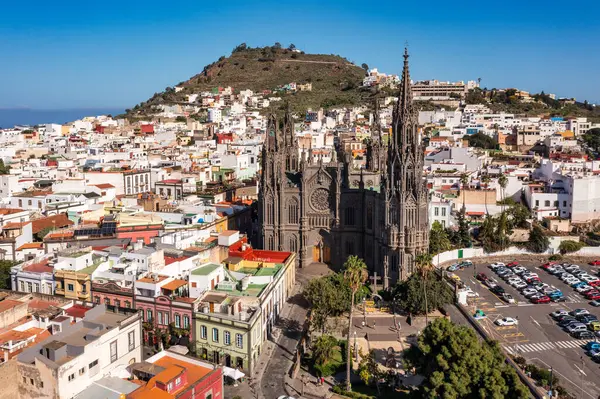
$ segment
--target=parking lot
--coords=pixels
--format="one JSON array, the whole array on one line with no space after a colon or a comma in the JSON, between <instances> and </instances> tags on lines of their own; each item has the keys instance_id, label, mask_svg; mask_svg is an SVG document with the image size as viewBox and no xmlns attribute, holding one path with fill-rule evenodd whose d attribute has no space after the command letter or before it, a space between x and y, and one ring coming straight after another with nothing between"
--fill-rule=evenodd
<instances>
[{"instance_id":1,"label":"parking lot","mask_svg":"<svg viewBox=\"0 0 600 399\"><path fill-rule=\"evenodd\" d=\"M570 311L583 308L600 319L600 307L590 306L590 301L558 277L551 274L541 268L543 262L530 260L519 262L519 265L538 275L542 282L561 291L565 297L564 302L533 303L496 274L489 266L490 262L483 263L473 258L474 265L454 272L466 286L470 287L476 295L468 298L468 306L474 314L478 310L485 312L485 317L479 321L490 336L499 341L500 345L509 353L516 356L522 356L530 363L534 363L541 367L552 368L560 380L560 384L568 389L570 393L580 398L590 398L595 399L600 396L600 365L587 355L583 347L590 339L576 339L560 327L549 314L560 309ZM514 303L509 303L494 293L485 285L476 279L477 273L484 273L515 299ZM581 269L586 271L596 277L600 267L577 262ZM518 320L517 325L499 326L494 322L509 316ZM509 263L514 259L508 259L503 262Z\"/></svg>"}]
</instances>

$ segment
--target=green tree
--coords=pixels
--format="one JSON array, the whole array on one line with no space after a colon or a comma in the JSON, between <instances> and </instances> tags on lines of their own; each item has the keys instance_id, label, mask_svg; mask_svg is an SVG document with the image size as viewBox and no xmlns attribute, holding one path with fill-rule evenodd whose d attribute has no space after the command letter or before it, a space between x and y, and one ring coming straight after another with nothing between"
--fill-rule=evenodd
<instances>
[{"instance_id":1,"label":"green tree","mask_svg":"<svg viewBox=\"0 0 600 399\"><path fill-rule=\"evenodd\" d=\"M360 354L361 361L358 367L359 376L365 385L370 385L374 381L375 381L381 376L381 372L379 368L378 364L375 358L375 354L374 350L370 350L367 355L363 355L362 350Z\"/></svg>"},{"instance_id":2,"label":"green tree","mask_svg":"<svg viewBox=\"0 0 600 399\"><path fill-rule=\"evenodd\" d=\"M465 206L466 192L465 192L467 184L469 183L469 175L466 173L462 173L460 176L461 190L464 192L462 193L463 199L463 208L465 208Z\"/></svg>"},{"instance_id":3,"label":"green tree","mask_svg":"<svg viewBox=\"0 0 600 399\"><path fill-rule=\"evenodd\" d=\"M431 271L433 269L432 256L431 254L426 252L422 252L415 257L415 265L420 276L422 280L423 290L424 296L423 294L425 308L425 312L426 326L428 323L428 317L429 311L427 293L428 278Z\"/></svg>"},{"instance_id":4,"label":"green tree","mask_svg":"<svg viewBox=\"0 0 600 399\"><path fill-rule=\"evenodd\" d=\"M346 349L347 351L346 390L351 391L350 376L350 365L351 359L350 346L350 342L354 301L356 293L364 284L368 277L366 265L363 260L356 256L353 255L349 256L344 265L344 276L351 291L351 302L349 314L349 323Z\"/></svg>"},{"instance_id":5,"label":"green tree","mask_svg":"<svg viewBox=\"0 0 600 399\"><path fill-rule=\"evenodd\" d=\"M509 207L507 211L508 215L510 218L511 224L513 228L525 228L528 226L527 219L531 219L531 213L529 209L523 204L518 203Z\"/></svg>"},{"instance_id":6,"label":"green tree","mask_svg":"<svg viewBox=\"0 0 600 399\"><path fill-rule=\"evenodd\" d=\"M485 149L497 149L498 143L493 138L483 133L476 133L467 137L470 147L480 148Z\"/></svg>"},{"instance_id":7,"label":"green tree","mask_svg":"<svg viewBox=\"0 0 600 399\"><path fill-rule=\"evenodd\" d=\"M47 227L43 229L35 234L35 238L39 241L43 241L44 238L49 232L53 230L53 228L51 227Z\"/></svg>"},{"instance_id":8,"label":"green tree","mask_svg":"<svg viewBox=\"0 0 600 399\"><path fill-rule=\"evenodd\" d=\"M480 226L478 236L479 242L480 240L485 251L489 253L496 252L495 237L496 225L496 221L494 217L488 214L485 218L482 225Z\"/></svg>"},{"instance_id":9,"label":"green tree","mask_svg":"<svg viewBox=\"0 0 600 399\"><path fill-rule=\"evenodd\" d=\"M289 50L295 50L296 48L296 47L292 42L288 47Z\"/></svg>"},{"instance_id":10,"label":"green tree","mask_svg":"<svg viewBox=\"0 0 600 399\"><path fill-rule=\"evenodd\" d=\"M472 242L470 233L469 228L469 223L466 217L466 213L464 205L457 215L457 222L458 228L456 231L448 229L447 231L449 236L450 240L455 247L462 248L468 248L472 246Z\"/></svg>"},{"instance_id":11,"label":"green tree","mask_svg":"<svg viewBox=\"0 0 600 399\"><path fill-rule=\"evenodd\" d=\"M422 375L425 379L419 389L417 397L424 398L480 398L501 399L505 398L524 399L529 397L529 391L520 381L515 371L506 363L497 343L479 340L474 331L466 326L458 326L444 318L440 318L428 325L418 339L417 343L405 351L405 359L409 366L415 367L418 374Z\"/></svg>"},{"instance_id":12,"label":"green tree","mask_svg":"<svg viewBox=\"0 0 600 399\"><path fill-rule=\"evenodd\" d=\"M586 145L597 153L600 152L600 128L592 128L587 131L586 134L584 134L582 138Z\"/></svg>"},{"instance_id":13,"label":"green tree","mask_svg":"<svg viewBox=\"0 0 600 399\"><path fill-rule=\"evenodd\" d=\"M368 73L369 68L368 64L364 63L362 63L361 67L364 71L365 69L365 73Z\"/></svg>"},{"instance_id":14,"label":"green tree","mask_svg":"<svg viewBox=\"0 0 600 399\"><path fill-rule=\"evenodd\" d=\"M435 221L432 225L430 232L429 241L429 252L433 255L447 251L452 248L452 244L448 236L448 232L444 228L439 221Z\"/></svg>"},{"instance_id":15,"label":"green tree","mask_svg":"<svg viewBox=\"0 0 600 399\"><path fill-rule=\"evenodd\" d=\"M530 232L529 237L527 244L527 249L533 252L538 253L542 253L548 250L549 244L549 239L544 233L542 229L539 225L535 224Z\"/></svg>"},{"instance_id":16,"label":"green tree","mask_svg":"<svg viewBox=\"0 0 600 399\"><path fill-rule=\"evenodd\" d=\"M575 252L579 250L586 245L584 244L586 243L570 240L566 240L561 242L559 246L559 250L563 255L569 253Z\"/></svg>"},{"instance_id":17,"label":"green tree","mask_svg":"<svg viewBox=\"0 0 600 399\"><path fill-rule=\"evenodd\" d=\"M184 116L177 116L176 118L176 122L180 122L185 123L187 122L187 118Z\"/></svg>"},{"instance_id":18,"label":"green tree","mask_svg":"<svg viewBox=\"0 0 600 399\"><path fill-rule=\"evenodd\" d=\"M11 289L11 277L10 272L12 267L16 265L16 262L5 260L0 260L0 289Z\"/></svg>"},{"instance_id":19,"label":"green tree","mask_svg":"<svg viewBox=\"0 0 600 399\"><path fill-rule=\"evenodd\" d=\"M499 251L507 249L510 245L510 239L509 237L512 232L507 216L506 212L501 212L497 219L496 228L495 241L497 250Z\"/></svg>"},{"instance_id":20,"label":"green tree","mask_svg":"<svg viewBox=\"0 0 600 399\"><path fill-rule=\"evenodd\" d=\"M0 160L0 174L9 174L10 172L10 166L5 166L4 162L1 158Z\"/></svg>"},{"instance_id":21,"label":"green tree","mask_svg":"<svg viewBox=\"0 0 600 399\"><path fill-rule=\"evenodd\" d=\"M408 279L398 283L394 289L394 297L403 309L409 313L415 315L424 315L430 309L439 309L453 301L453 294L447 284L433 273L426 274L425 280L419 273L413 273ZM425 301L425 292L427 297Z\"/></svg>"},{"instance_id":22,"label":"green tree","mask_svg":"<svg viewBox=\"0 0 600 399\"><path fill-rule=\"evenodd\" d=\"M311 306L311 327L325 333L326 323L328 318L338 316L350 309L350 290L343 280L343 275L339 274L319 278L311 280L305 289L303 294Z\"/></svg>"},{"instance_id":23,"label":"green tree","mask_svg":"<svg viewBox=\"0 0 600 399\"><path fill-rule=\"evenodd\" d=\"M508 184L508 178L503 174L501 175L500 175L498 179L498 183L501 189L501 195L502 207L502 211L504 211L504 210L505 190Z\"/></svg>"},{"instance_id":24,"label":"green tree","mask_svg":"<svg viewBox=\"0 0 600 399\"><path fill-rule=\"evenodd\" d=\"M281 43L279 42L275 42L274 46L272 46L276 49L281 49L282 47Z\"/></svg>"},{"instance_id":25,"label":"green tree","mask_svg":"<svg viewBox=\"0 0 600 399\"><path fill-rule=\"evenodd\" d=\"M491 180L489 175L487 173L482 176L481 181L485 186L484 196L484 200L485 204L486 214L489 215L489 213L487 201L487 197L490 180Z\"/></svg>"},{"instance_id":26,"label":"green tree","mask_svg":"<svg viewBox=\"0 0 600 399\"><path fill-rule=\"evenodd\" d=\"M318 337L313 346L313 359L316 364L322 366L331 361L332 361L335 354L338 346L338 342L336 338L330 335L322 335Z\"/></svg>"}]
</instances>

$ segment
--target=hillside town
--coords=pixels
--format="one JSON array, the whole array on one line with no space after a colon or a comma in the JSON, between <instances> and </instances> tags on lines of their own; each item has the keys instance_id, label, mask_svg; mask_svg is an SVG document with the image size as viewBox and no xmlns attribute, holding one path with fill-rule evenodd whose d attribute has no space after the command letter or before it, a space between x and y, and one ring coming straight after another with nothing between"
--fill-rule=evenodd
<instances>
[{"instance_id":1,"label":"hillside town","mask_svg":"<svg viewBox=\"0 0 600 399\"><path fill-rule=\"evenodd\" d=\"M189 94L185 103L153 105L153 114L143 121L109 116L92 116L63 124L12 127L0 130L0 254L8 281L0 295L0 361L10 365L1 378L16 381L13 392L23 397L88 398L126 398L177 397L193 390L195 397L226 398L224 380L236 384L256 375L270 353L269 345L282 331L275 326L286 303L297 291L296 274L302 250L297 244L266 244L259 202L266 144L277 128L264 111L275 103L285 109L283 94L312 90L311 82L294 82L257 93L243 88L215 87L212 91ZM532 225L540 226L556 250L562 240L579 241L581 231L592 231L600 217L600 162L582 137L600 125L584 117L528 116L491 110L486 104L467 104L468 92L479 89L479 83L430 81L411 82L413 99L438 103L435 109L416 112L419 139L424 149L423 177L426 181L428 226L458 232L466 225L475 245L486 245L484 234L475 235L488 217L501 217L507 208L521 210L522 219L511 233L510 242L527 243ZM295 142L291 158L308 165L331 165L342 161L348 169L347 187L379 192L383 186L368 176L385 168L381 150L392 138L397 96L379 90L371 102L353 107L321 108L291 115L289 128ZM370 69L362 86L398 89L402 79ZM315 245L309 257L313 262L328 263L327 248ZM512 89L524 102L537 101L525 91ZM295 219L299 209L285 207L284 213ZM600 240L590 238L585 245L600 246ZM369 277L377 284L377 273Z\"/></svg>"}]
</instances>

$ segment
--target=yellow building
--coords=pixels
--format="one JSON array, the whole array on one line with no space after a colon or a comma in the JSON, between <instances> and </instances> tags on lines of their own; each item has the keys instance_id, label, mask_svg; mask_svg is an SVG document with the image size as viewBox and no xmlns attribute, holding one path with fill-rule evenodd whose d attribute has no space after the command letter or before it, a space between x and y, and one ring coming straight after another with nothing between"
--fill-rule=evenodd
<instances>
[{"instance_id":1,"label":"yellow building","mask_svg":"<svg viewBox=\"0 0 600 399\"><path fill-rule=\"evenodd\" d=\"M93 255L92 248L89 247L81 249L77 248L73 249L69 249L59 252L57 262L54 267L55 291L56 295L61 295L68 299L91 301L91 287L92 273L105 261L103 257Z\"/></svg>"}]
</instances>

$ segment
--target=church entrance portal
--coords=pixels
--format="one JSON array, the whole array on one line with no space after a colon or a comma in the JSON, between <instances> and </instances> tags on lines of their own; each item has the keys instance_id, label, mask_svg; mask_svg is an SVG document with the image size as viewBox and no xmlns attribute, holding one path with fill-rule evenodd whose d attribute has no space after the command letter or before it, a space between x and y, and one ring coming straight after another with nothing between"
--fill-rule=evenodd
<instances>
[{"instance_id":1,"label":"church entrance portal","mask_svg":"<svg viewBox=\"0 0 600 399\"><path fill-rule=\"evenodd\" d=\"M323 240L319 240L318 242L313 245L313 262L326 263L331 263L331 250L329 246L323 243Z\"/></svg>"}]
</instances>

